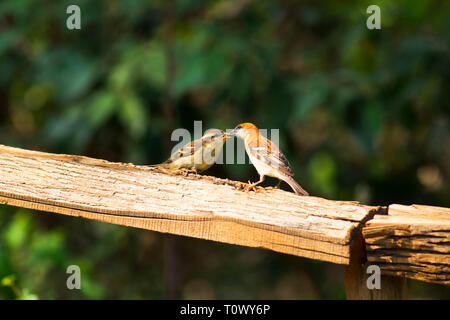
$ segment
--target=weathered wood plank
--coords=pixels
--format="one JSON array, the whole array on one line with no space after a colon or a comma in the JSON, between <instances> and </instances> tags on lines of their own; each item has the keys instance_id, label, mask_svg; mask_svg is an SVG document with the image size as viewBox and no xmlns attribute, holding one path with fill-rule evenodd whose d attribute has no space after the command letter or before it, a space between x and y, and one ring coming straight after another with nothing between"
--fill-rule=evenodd
<instances>
[{"instance_id":1,"label":"weathered wood plank","mask_svg":"<svg viewBox=\"0 0 450 320\"><path fill-rule=\"evenodd\" d=\"M363 234L366 242L367 252L367 258L370 263L380 266L383 274L408 277L419 280L446 284L450 284L450 209L430 206L416 205L407 206L394 204L389 206L387 215L375 216L363 229Z\"/></svg>"},{"instance_id":2,"label":"weathered wood plank","mask_svg":"<svg viewBox=\"0 0 450 320\"><path fill-rule=\"evenodd\" d=\"M276 189L246 193L236 189L241 183L212 177L192 175L186 177L161 173L149 167L115 163L78 156L50 154L8 147L0 145L0 203L74 216L162 232L246 246L264 248L284 253L342 264L349 264L352 232L375 214L377 207L364 206L354 202L333 201L315 197L304 197Z\"/></svg>"}]
</instances>

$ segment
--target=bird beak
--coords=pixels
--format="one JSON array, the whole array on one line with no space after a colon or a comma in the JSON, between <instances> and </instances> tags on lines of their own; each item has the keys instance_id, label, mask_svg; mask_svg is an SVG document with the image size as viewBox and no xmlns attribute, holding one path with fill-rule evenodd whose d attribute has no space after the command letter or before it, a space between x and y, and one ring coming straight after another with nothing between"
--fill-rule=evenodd
<instances>
[{"instance_id":1,"label":"bird beak","mask_svg":"<svg viewBox=\"0 0 450 320\"><path fill-rule=\"evenodd\" d=\"M230 132L229 132L225 134L229 137L232 137L236 135L236 130L235 129Z\"/></svg>"}]
</instances>

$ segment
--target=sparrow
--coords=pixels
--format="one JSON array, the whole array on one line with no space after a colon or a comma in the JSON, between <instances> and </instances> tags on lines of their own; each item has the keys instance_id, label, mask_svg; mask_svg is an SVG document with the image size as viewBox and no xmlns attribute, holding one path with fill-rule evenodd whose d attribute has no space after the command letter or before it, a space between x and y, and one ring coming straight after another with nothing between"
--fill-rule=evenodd
<instances>
[{"instance_id":1,"label":"sparrow","mask_svg":"<svg viewBox=\"0 0 450 320\"><path fill-rule=\"evenodd\" d=\"M154 165L152 166L155 167L165 169L171 171L182 170L195 173L203 171L214 165L218 158L223 147L224 142L228 137L226 133L218 129L212 129L199 139L190 142L185 145L173 153L168 160L160 164Z\"/></svg>"},{"instance_id":2,"label":"sparrow","mask_svg":"<svg viewBox=\"0 0 450 320\"><path fill-rule=\"evenodd\" d=\"M293 178L294 174L287 159L274 143L260 134L258 128L251 123L243 123L236 126L237 127L226 135L231 136L235 136L244 140L245 148L250 159L260 176L260 180L248 186L247 191L253 188L258 184L264 181L266 175L267 176L274 177L289 184L296 194L301 195L309 195Z\"/></svg>"}]
</instances>

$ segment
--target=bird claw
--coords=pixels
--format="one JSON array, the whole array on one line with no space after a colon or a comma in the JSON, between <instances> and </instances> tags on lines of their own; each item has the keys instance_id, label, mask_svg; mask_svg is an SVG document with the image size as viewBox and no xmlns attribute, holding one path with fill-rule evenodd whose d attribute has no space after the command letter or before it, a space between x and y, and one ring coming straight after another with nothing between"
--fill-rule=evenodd
<instances>
[{"instance_id":1,"label":"bird claw","mask_svg":"<svg viewBox=\"0 0 450 320\"><path fill-rule=\"evenodd\" d=\"M247 184L248 185L244 187L244 192L246 192L246 193L253 189L253 190L257 190L255 189L255 185L250 182L250 179Z\"/></svg>"},{"instance_id":2,"label":"bird claw","mask_svg":"<svg viewBox=\"0 0 450 320\"><path fill-rule=\"evenodd\" d=\"M180 169L181 173L185 176L183 177L187 177L187 175L191 173L196 174L197 174L197 171L194 169L188 169L182 168L184 169Z\"/></svg>"},{"instance_id":3,"label":"bird claw","mask_svg":"<svg viewBox=\"0 0 450 320\"><path fill-rule=\"evenodd\" d=\"M262 192L265 194L267 194L266 188L262 187L256 189L255 187L255 193Z\"/></svg>"},{"instance_id":4,"label":"bird claw","mask_svg":"<svg viewBox=\"0 0 450 320\"><path fill-rule=\"evenodd\" d=\"M266 192L265 188L262 187L258 188L256 184L251 184L249 180L249 184L244 188L244 192L246 192L246 193L252 190L253 191L256 193L261 192L266 193Z\"/></svg>"},{"instance_id":5,"label":"bird claw","mask_svg":"<svg viewBox=\"0 0 450 320\"><path fill-rule=\"evenodd\" d=\"M249 191L253 189L255 191L256 191L255 186L248 186L244 188L244 192L248 193Z\"/></svg>"}]
</instances>

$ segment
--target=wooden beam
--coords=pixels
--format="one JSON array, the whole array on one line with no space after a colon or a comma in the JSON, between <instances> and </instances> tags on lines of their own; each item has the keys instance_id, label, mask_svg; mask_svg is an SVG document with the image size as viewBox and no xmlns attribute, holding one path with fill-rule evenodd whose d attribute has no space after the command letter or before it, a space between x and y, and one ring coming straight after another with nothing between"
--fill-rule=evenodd
<instances>
[{"instance_id":1,"label":"wooden beam","mask_svg":"<svg viewBox=\"0 0 450 320\"><path fill-rule=\"evenodd\" d=\"M0 145L0 203L38 210L63 214L156 231L252 247L259 247L283 253L346 265L346 284L349 297L364 297L375 298L377 293L371 292L358 294L355 285L363 288L366 264L376 264L381 268L384 279L398 276L446 284L450 284L450 209L416 205L410 206L390 205L388 215L386 208L360 205L356 202L333 201L315 197L303 197L277 189L259 188L257 192L246 193L241 190L245 183L197 175L169 175L150 167L111 162L79 156L51 154L8 147ZM403 298L404 279L392 279L384 287L392 286L391 293L378 296Z\"/></svg>"},{"instance_id":2,"label":"wooden beam","mask_svg":"<svg viewBox=\"0 0 450 320\"><path fill-rule=\"evenodd\" d=\"M277 189L258 189L258 193L241 191L242 183L213 177L194 175L185 176L164 174L150 167L110 162L79 156L51 154L8 147L0 145L0 203L85 218L161 232L253 247L259 247L283 253L341 264L350 264L350 245L355 229L360 230L364 223L374 215L380 208L360 205L356 202L333 201L315 197L304 197Z\"/></svg>"},{"instance_id":3,"label":"wooden beam","mask_svg":"<svg viewBox=\"0 0 450 320\"><path fill-rule=\"evenodd\" d=\"M367 258L370 263L378 265L384 275L401 276L419 280L446 284L450 284L450 209L423 205L413 205L409 206L394 204L389 206L387 215L378 215L368 222L362 231L366 242L367 252Z\"/></svg>"}]
</instances>

